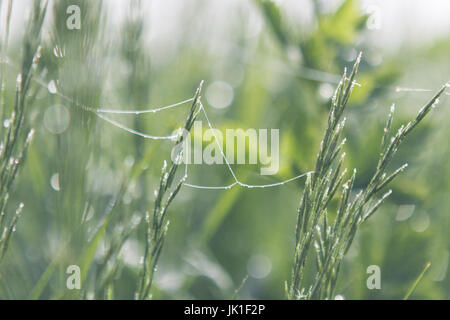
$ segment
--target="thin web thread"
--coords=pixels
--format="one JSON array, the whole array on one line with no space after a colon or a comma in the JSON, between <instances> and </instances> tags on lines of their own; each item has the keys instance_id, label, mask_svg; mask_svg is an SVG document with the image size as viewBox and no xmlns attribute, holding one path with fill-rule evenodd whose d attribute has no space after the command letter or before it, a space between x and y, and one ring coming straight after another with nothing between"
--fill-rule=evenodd
<instances>
[{"instance_id":1,"label":"thin web thread","mask_svg":"<svg viewBox=\"0 0 450 320\"><path fill-rule=\"evenodd\" d=\"M155 113L177 107L192 101L195 99L191 98L169 105L160 107L141 110L125 110L103 109L96 109L85 105L75 101L62 93L57 89L56 90L55 95L57 95L69 103L77 106L81 108L86 111L93 113L103 120L109 123L114 126L130 133L141 137L146 139L159 140L171 140L176 139L179 135L171 135L161 136L151 135L140 132L128 127L123 124L102 114L132 114L137 115L149 113ZM34 81L44 88L48 90L48 86L46 82L42 80L37 78L33 78ZM15 67L12 63L8 61L4 61L8 66L15 68Z\"/></svg>"},{"instance_id":2,"label":"thin web thread","mask_svg":"<svg viewBox=\"0 0 450 320\"><path fill-rule=\"evenodd\" d=\"M143 133L128 127L119 122L105 116L104 114L129 114L138 115L150 113L156 113L162 111L171 109L185 104L194 100L194 98L190 98L170 105L155 108L140 110L127 110L105 109L96 109L79 103L66 96L57 90L55 94L59 96L70 103L78 106L85 110L93 113L101 119L118 128L130 133L147 139L158 140L175 140L179 135L156 136ZM314 171L307 172L280 182L270 184L252 185L241 182L237 177L222 149L218 141L215 131L204 107L200 100L200 108L206 119L208 126L211 130L222 157L225 162L227 167L235 182L231 184L222 186L211 186L197 185L183 182L183 186L199 189L220 190L227 190L237 186L248 188L267 188L280 186L301 178L314 172ZM395 87L395 92L431 92L431 89L415 88ZM47 84L43 81L36 78L32 79L45 88L47 88ZM187 180L188 174L188 165L186 162L185 167L185 174L182 181ZM319 70L311 70L310 71L314 71L316 75L323 72ZM13 64L6 60L7 65L14 67ZM320 81L320 77L315 77L315 81ZM326 81L322 76L323 81L330 82ZM446 95L450 95L450 93L445 93Z\"/></svg>"},{"instance_id":3,"label":"thin web thread","mask_svg":"<svg viewBox=\"0 0 450 320\"><path fill-rule=\"evenodd\" d=\"M203 189L211 189L215 190L226 189L230 189L238 185L242 187L249 188L249 189L256 188L268 188L272 187L281 186L287 183L301 178L313 172L312 171L300 175L277 183L257 185L250 185L242 182L238 179L227 158L225 155L223 150L215 133L215 129L214 129L212 124L202 103L200 101L200 108L206 119L208 126L212 133L214 140L218 147L221 155L224 160L227 167L229 171L234 178L235 182L229 185L221 186L206 186L184 183L184 185L192 188Z\"/></svg>"},{"instance_id":4,"label":"thin web thread","mask_svg":"<svg viewBox=\"0 0 450 320\"><path fill-rule=\"evenodd\" d=\"M154 113L165 110L173 108L185 104L194 100L194 98L190 98L183 101L178 102L171 105L166 106L152 109L140 110L123 110L103 109L97 109L96 112L98 113L119 114L132 114L137 115L149 113Z\"/></svg>"},{"instance_id":5,"label":"thin web thread","mask_svg":"<svg viewBox=\"0 0 450 320\"><path fill-rule=\"evenodd\" d=\"M222 157L227 167L235 182L231 184L222 186L208 186L192 184L184 182L183 185L191 188L213 190L229 190L236 186L244 187L249 189L256 188L268 188L281 186L315 172L313 171L307 172L286 180L279 182L270 184L252 185L241 182L237 177L228 160L222 148L219 143L213 126L203 105L200 100L200 108L207 122L208 126L212 133L214 140L218 147ZM162 137L150 136L139 132L130 128L128 128L110 119L98 114L98 112L104 113L127 114L134 114L139 115L139 114L152 112L153 113L175 107L191 101L195 98L191 98L168 106L140 111L138 110L111 110L103 109L97 110L96 114L101 118L120 128L137 135L144 137L150 137L153 139L166 139L164 138L172 139L176 138L177 135ZM417 88L406 88L396 87L395 92L431 92L431 89ZM185 175L183 179L186 180L188 176L188 165L186 162L185 169ZM445 93L446 95L450 95L449 93ZM356 83L354 84L358 85L360 84Z\"/></svg>"},{"instance_id":6,"label":"thin web thread","mask_svg":"<svg viewBox=\"0 0 450 320\"><path fill-rule=\"evenodd\" d=\"M67 96L56 90L55 94L71 104L76 105L81 108L96 115L101 119L120 129L143 138L155 140L175 140L179 135L158 136L146 134L133 129L105 116L104 114L128 114L139 115L149 113L156 113L162 111L171 109L185 104L194 100L194 98L190 98L173 104L156 108L141 110L126 110L104 109L96 109L77 102ZM219 148L221 155L225 162L230 173L235 181L234 183L224 186L208 186L191 184L183 182L183 185L189 187L197 189L222 190L227 190L237 186L239 186L250 189L255 188L267 188L281 186L285 184L301 178L313 172L311 171L280 182L269 184L252 185L241 182L237 177L231 166L220 145L214 129L205 109L200 100L200 108L206 119L207 123L213 134L215 142ZM48 85L43 81L37 78L32 79L41 86L47 89ZM182 181L186 180L188 176L188 165L186 161L185 168L185 173ZM14 67L8 60L7 64Z\"/></svg>"},{"instance_id":7,"label":"thin web thread","mask_svg":"<svg viewBox=\"0 0 450 320\"><path fill-rule=\"evenodd\" d=\"M419 88L414 88L400 87L396 87L395 91L398 92L432 92L435 91L431 89ZM446 92L444 92L444 95L450 95L450 93ZM448 84L447 85L448 87Z\"/></svg>"}]
</instances>

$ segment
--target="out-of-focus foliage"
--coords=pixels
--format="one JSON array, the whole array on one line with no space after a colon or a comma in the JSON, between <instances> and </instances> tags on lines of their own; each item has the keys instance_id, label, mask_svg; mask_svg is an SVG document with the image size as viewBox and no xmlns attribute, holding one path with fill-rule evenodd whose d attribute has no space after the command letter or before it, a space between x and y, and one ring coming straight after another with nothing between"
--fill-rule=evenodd
<instances>
[{"instance_id":1,"label":"out-of-focus foliage","mask_svg":"<svg viewBox=\"0 0 450 320\"><path fill-rule=\"evenodd\" d=\"M167 105L192 97L200 81L205 80L202 101L217 128L280 128L280 172L274 176L259 176L259 166L233 165L240 181L257 184L278 182L313 169L325 127L333 91L344 68L351 66L359 50L364 53L356 86L346 110L346 168L359 168L353 189L363 189L372 175L378 158L380 133L392 102L397 104L393 129L410 120L431 96L431 92L397 92L396 87L437 89L448 80L450 43L447 37L435 40L431 45L399 48L392 52L376 45L373 40L374 31L366 28L367 16L358 0L339 1L332 10L322 1L304 1L311 8L310 23L296 23L285 6L268 0L240 1L225 11L216 9L223 1L177 1L177 6L152 6L146 1L124 1L119 10L113 1L56 1L49 7L43 29L41 59L36 75L39 80L30 84L37 95L25 113L24 127L37 130L26 159L9 195L12 208L22 202L25 206L0 269L0 299L27 298L134 298L142 267L140 262L145 250L145 213L152 210L164 160L170 159L172 142L147 140L111 126L82 107L112 109L143 109ZM294 251L296 212L305 181L298 180L280 187L267 189L196 190L183 187L168 210L170 225L156 272L152 290L153 298L230 298L245 276L249 276L238 298L285 299L284 282L289 280ZM449 98L443 95L438 106L399 150L390 170L408 161L410 167L392 184L393 194L357 235L343 263L335 293L351 299L403 298L429 260L431 265L410 298L450 298L450 275L447 267L450 258L449 175ZM114 116L115 120L144 133L166 135L183 125L188 109L186 105L155 114ZM7 50L5 101L11 107L15 97L15 82L23 54L21 32L16 33ZM192 165L187 182L206 185L224 185L234 182L225 166ZM81 30L67 30L67 5L78 5L81 9ZM80 265L82 279L81 290L67 290L68 265ZM233 101L226 108L215 109L214 85L218 83L230 93ZM366 285L369 265L380 265L382 290L369 290ZM1 1L3 28L7 1ZM305 277L313 277L311 270L305 270ZM22 5L30 8L31 0ZM12 11L19 9L14 1Z\"/></svg>"}]
</instances>

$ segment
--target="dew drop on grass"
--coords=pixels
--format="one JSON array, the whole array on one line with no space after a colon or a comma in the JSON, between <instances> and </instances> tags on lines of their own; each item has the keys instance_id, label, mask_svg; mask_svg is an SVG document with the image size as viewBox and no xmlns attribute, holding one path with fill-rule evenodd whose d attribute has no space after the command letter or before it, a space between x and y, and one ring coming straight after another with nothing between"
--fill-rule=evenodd
<instances>
[{"instance_id":1,"label":"dew drop on grass","mask_svg":"<svg viewBox=\"0 0 450 320\"><path fill-rule=\"evenodd\" d=\"M20 215L24 207L24 204L22 203L20 203L16 211L16 215Z\"/></svg>"},{"instance_id":2,"label":"dew drop on grass","mask_svg":"<svg viewBox=\"0 0 450 320\"><path fill-rule=\"evenodd\" d=\"M433 110L435 107L436 107L440 100L439 99L438 97L432 105Z\"/></svg>"}]
</instances>

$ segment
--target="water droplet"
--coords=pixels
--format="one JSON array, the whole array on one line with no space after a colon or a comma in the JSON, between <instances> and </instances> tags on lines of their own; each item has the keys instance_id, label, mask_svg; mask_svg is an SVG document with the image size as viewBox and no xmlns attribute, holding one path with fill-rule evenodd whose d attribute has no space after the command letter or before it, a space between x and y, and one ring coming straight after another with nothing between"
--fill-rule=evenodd
<instances>
[{"instance_id":1,"label":"water droplet","mask_svg":"<svg viewBox=\"0 0 450 320\"><path fill-rule=\"evenodd\" d=\"M439 102L440 101L438 97L432 105L432 109L433 107L434 109Z\"/></svg>"},{"instance_id":2,"label":"water droplet","mask_svg":"<svg viewBox=\"0 0 450 320\"><path fill-rule=\"evenodd\" d=\"M24 204L22 203L21 202L16 210L16 215L20 215L24 207Z\"/></svg>"}]
</instances>

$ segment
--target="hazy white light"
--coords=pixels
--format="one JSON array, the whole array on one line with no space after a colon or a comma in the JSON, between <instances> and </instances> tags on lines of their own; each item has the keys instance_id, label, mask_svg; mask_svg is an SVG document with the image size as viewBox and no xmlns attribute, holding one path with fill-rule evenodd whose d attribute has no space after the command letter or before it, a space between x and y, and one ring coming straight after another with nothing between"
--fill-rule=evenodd
<instances>
[{"instance_id":1,"label":"hazy white light","mask_svg":"<svg viewBox=\"0 0 450 320\"><path fill-rule=\"evenodd\" d=\"M424 212L417 215L415 215L410 221L410 225L413 231L414 230L416 232L423 232L429 227L430 223L430 219L428 214Z\"/></svg>"},{"instance_id":2,"label":"hazy white light","mask_svg":"<svg viewBox=\"0 0 450 320\"><path fill-rule=\"evenodd\" d=\"M162 288L166 290L173 291L179 290L182 286L184 284L185 278L184 274L175 271L171 272L169 272L171 271L160 274L159 278L157 278L158 287Z\"/></svg>"},{"instance_id":3,"label":"hazy white light","mask_svg":"<svg viewBox=\"0 0 450 320\"><path fill-rule=\"evenodd\" d=\"M433 260L438 260L436 261L432 261L432 267L430 271L431 275L432 276L434 281L441 281L445 280L448 268L450 255L448 250L445 250L443 255L442 253Z\"/></svg>"},{"instance_id":4,"label":"hazy white light","mask_svg":"<svg viewBox=\"0 0 450 320\"><path fill-rule=\"evenodd\" d=\"M331 98L334 93L334 88L331 84L327 83L322 83L319 87L319 93L321 97L323 100L327 100Z\"/></svg>"},{"instance_id":5,"label":"hazy white light","mask_svg":"<svg viewBox=\"0 0 450 320\"><path fill-rule=\"evenodd\" d=\"M126 167L131 168L133 165L135 161L133 156L132 155L128 155L124 160L124 163Z\"/></svg>"},{"instance_id":6,"label":"hazy white light","mask_svg":"<svg viewBox=\"0 0 450 320\"><path fill-rule=\"evenodd\" d=\"M133 267L137 267L139 266L140 258L142 254L141 251L142 251L139 244L136 240L132 239L128 239L124 244L121 251L121 256L124 262L128 265Z\"/></svg>"},{"instance_id":7,"label":"hazy white light","mask_svg":"<svg viewBox=\"0 0 450 320\"><path fill-rule=\"evenodd\" d=\"M254 12L255 11L250 10L249 13L247 22L247 26L246 30L245 35L248 38L252 38L256 37L261 33L263 25L263 20L259 14Z\"/></svg>"},{"instance_id":8,"label":"hazy white light","mask_svg":"<svg viewBox=\"0 0 450 320\"><path fill-rule=\"evenodd\" d=\"M69 126L70 120L70 116L69 112L65 106L61 105L54 105L46 109L44 116L44 125L48 131L54 134L60 134L64 132Z\"/></svg>"},{"instance_id":9,"label":"hazy white light","mask_svg":"<svg viewBox=\"0 0 450 320\"><path fill-rule=\"evenodd\" d=\"M371 30L377 30L381 29L382 19L382 15L380 7L375 5L372 5L368 6L367 11L366 11L369 16L366 23L368 29Z\"/></svg>"},{"instance_id":10,"label":"hazy white light","mask_svg":"<svg viewBox=\"0 0 450 320\"><path fill-rule=\"evenodd\" d=\"M271 271L272 267L272 266L271 262L268 257L259 254L255 254L249 259L247 267L248 272L250 276L257 279L261 279L267 277Z\"/></svg>"},{"instance_id":11,"label":"hazy white light","mask_svg":"<svg viewBox=\"0 0 450 320\"><path fill-rule=\"evenodd\" d=\"M234 95L233 89L228 83L221 81L216 81L209 85L206 91L206 98L208 103L215 108L221 109L228 107L231 103L233 99Z\"/></svg>"},{"instance_id":12,"label":"hazy white light","mask_svg":"<svg viewBox=\"0 0 450 320\"><path fill-rule=\"evenodd\" d=\"M411 217L415 209L415 205L400 205L396 216L396 220L399 221L404 221Z\"/></svg>"}]
</instances>

